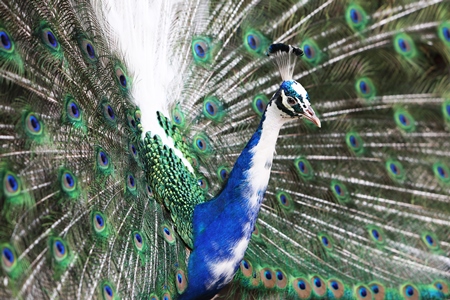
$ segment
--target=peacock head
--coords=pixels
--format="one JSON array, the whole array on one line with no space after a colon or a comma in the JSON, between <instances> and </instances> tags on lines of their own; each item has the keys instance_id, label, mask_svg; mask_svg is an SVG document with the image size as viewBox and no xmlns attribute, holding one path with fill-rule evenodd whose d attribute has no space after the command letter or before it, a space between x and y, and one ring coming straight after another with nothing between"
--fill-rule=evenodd
<instances>
[{"instance_id":1,"label":"peacock head","mask_svg":"<svg viewBox=\"0 0 450 300\"><path fill-rule=\"evenodd\" d=\"M309 120L319 127L321 127L321 123L311 106L309 95L301 84L292 79L296 60L296 58L303 55L303 51L299 48L283 44L273 44L269 47L267 55L273 57L279 69L283 81L279 88L272 98L268 106L268 107L275 103L275 107L280 111L283 118L304 118Z\"/></svg>"},{"instance_id":2,"label":"peacock head","mask_svg":"<svg viewBox=\"0 0 450 300\"><path fill-rule=\"evenodd\" d=\"M309 120L315 124L316 126L321 127L321 123L311 106L309 96L308 94L302 85L294 80L288 80L282 82L278 91L274 95L271 100L271 104L275 104L277 108L281 111L284 118L304 118Z\"/></svg>"}]
</instances>

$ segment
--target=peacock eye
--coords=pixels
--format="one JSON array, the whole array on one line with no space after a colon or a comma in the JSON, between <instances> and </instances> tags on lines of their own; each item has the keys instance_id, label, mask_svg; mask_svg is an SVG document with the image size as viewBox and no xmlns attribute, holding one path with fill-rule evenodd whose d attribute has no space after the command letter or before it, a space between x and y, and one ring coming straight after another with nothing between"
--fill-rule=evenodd
<instances>
[{"instance_id":1,"label":"peacock eye","mask_svg":"<svg viewBox=\"0 0 450 300\"><path fill-rule=\"evenodd\" d=\"M289 97L288 100L288 104L292 106L293 105L297 104L297 101L296 101L292 98Z\"/></svg>"}]
</instances>

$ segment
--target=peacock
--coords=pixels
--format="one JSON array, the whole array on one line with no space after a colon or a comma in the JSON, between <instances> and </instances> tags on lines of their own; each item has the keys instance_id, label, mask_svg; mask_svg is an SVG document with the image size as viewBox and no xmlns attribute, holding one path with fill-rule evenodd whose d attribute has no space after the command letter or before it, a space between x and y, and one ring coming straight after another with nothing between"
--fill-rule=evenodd
<instances>
[{"instance_id":1,"label":"peacock","mask_svg":"<svg viewBox=\"0 0 450 300\"><path fill-rule=\"evenodd\" d=\"M0 206L0 299L276 299L415 299L450 299L450 2L445 0L166 0L0 0Z\"/></svg>"}]
</instances>

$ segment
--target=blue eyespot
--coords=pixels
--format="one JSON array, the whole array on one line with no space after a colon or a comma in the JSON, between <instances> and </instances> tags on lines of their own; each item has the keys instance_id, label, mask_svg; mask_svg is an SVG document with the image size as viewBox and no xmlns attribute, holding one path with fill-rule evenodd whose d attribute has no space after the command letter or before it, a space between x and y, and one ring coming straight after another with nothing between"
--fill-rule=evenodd
<instances>
[{"instance_id":1,"label":"blue eyespot","mask_svg":"<svg viewBox=\"0 0 450 300\"><path fill-rule=\"evenodd\" d=\"M446 171L442 166L438 166L437 169L437 171L440 177L443 178L448 178L448 175Z\"/></svg>"},{"instance_id":2,"label":"blue eyespot","mask_svg":"<svg viewBox=\"0 0 450 300\"><path fill-rule=\"evenodd\" d=\"M242 263L245 269L249 269L250 267L247 261L245 260L243 260Z\"/></svg>"},{"instance_id":3,"label":"blue eyespot","mask_svg":"<svg viewBox=\"0 0 450 300\"><path fill-rule=\"evenodd\" d=\"M366 26L368 21L367 15L363 8L361 6L354 4L352 4L347 7L345 15L346 21L349 26L354 30L358 31L362 31Z\"/></svg>"},{"instance_id":4,"label":"blue eyespot","mask_svg":"<svg viewBox=\"0 0 450 300\"><path fill-rule=\"evenodd\" d=\"M299 168L302 173L304 173L306 169L305 163L302 161L300 161L298 165L299 165Z\"/></svg>"},{"instance_id":5,"label":"blue eyespot","mask_svg":"<svg viewBox=\"0 0 450 300\"><path fill-rule=\"evenodd\" d=\"M196 141L196 143L199 149L201 150L205 150L206 148L205 142L200 138L199 137Z\"/></svg>"},{"instance_id":6,"label":"blue eyespot","mask_svg":"<svg viewBox=\"0 0 450 300\"><path fill-rule=\"evenodd\" d=\"M372 290L374 294L378 294L380 290L379 289L378 285L374 284L376 285L372 285L371 287L371 291Z\"/></svg>"},{"instance_id":7,"label":"blue eyespot","mask_svg":"<svg viewBox=\"0 0 450 300\"><path fill-rule=\"evenodd\" d=\"M247 41L248 45L251 49L256 50L257 46L257 39L254 35L250 34L247 37Z\"/></svg>"},{"instance_id":8,"label":"blue eyespot","mask_svg":"<svg viewBox=\"0 0 450 300\"><path fill-rule=\"evenodd\" d=\"M314 51L310 45L306 44L305 44L303 48L303 50L307 58L310 59L313 57Z\"/></svg>"},{"instance_id":9,"label":"blue eyespot","mask_svg":"<svg viewBox=\"0 0 450 300\"><path fill-rule=\"evenodd\" d=\"M435 287L439 290L443 290L443 286L441 282L440 284L439 282L435 284Z\"/></svg>"},{"instance_id":10,"label":"blue eyespot","mask_svg":"<svg viewBox=\"0 0 450 300\"><path fill-rule=\"evenodd\" d=\"M362 77L358 79L357 79L355 84L355 88L358 95L368 101L372 101L376 96L376 90L375 85L374 85L372 80L368 77Z\"/></svg>"},{"instance_id":11,"label":"blue eyespot","mask_svg":"<svg viewBox=\"0 0 450 300\"><path fill-rule=\"evenodd\" d=\"M350 16L353 22L355 23L359 23L360 21L360 16L356 10L357 9L351 9L350 12Z\"/></svg>"},{"instance_id":12,"label":"blue eyespot","mask_svg":"<svg viewBox=\"0 0 450 300\"><path fill-rule=\"evenodd\" d=\"M277 270L276 275L278 280L283 280L284 277L282 272L278 271Z\"/></svg>"},{"instance_id":13,"label":"blue eyespot","mask_svg":"<svg viewBox=\"0 0 450 300\"><path fill-rule=\"evenodd\" d=\"M73 102L71 102L70 105L71 112L74 117L77 118L78 118L80 114L79 111L78 106Z\"/></svg>"},{"instance_id":14,"label":"blue eyespot","mask_svg":"<svg viewBox=\"0 0 450 300\"><path fill-rule=\"evenodd\" d=\"M320 288L322 285L322 283L320 279L316 277L315 279L314 277L314 285L318 288Z\"/></svg>"},{"instance_id":15,"label":"blue eyespot","mask_svg":"<svg viewBox=\"0 0 450 300\"><path fill-rule=\"evenodd\" d=\"M91 59L94 59L95 57L95 50L92 44L88 42L85 45L86 52Z\"/></svg>"},{"instance_id":16,"label":"blue eyespot","mask_svg":"<svg viewBox=\"0 0 450 300\"><path fill-rule=\"evenodd\" d=\"M408 121L406 117L402 114L399 115L399 120L402 124L406 126L407 124L408 126Z\"/></svg>"},{"instance_id":17,"label":"blue eyespot","mask_svg":"<svg viewBox=\"0 0 450 300\"><path fill-rule=\"evenodd\" d=\"M266 107L266 106L262 99L258 98L256 101L256 106L259 112L262 113L263 113Z\"/></svg>"},{"instance_id":18,"label":"blue eyespot","mask_svg":"<svg viewBox=\"0 0 450 300\"><path fill-rule=\"evenodd\" d=\"M126 75L122 68L120 66L116 66L115 69L115 76L117 81L120 85L122 90L126 91L128 86L128 80Z\"/></svg>"},{"instance_id":19,"label":"blue eyespot","mask_svg":"<svg viewBox=\"0 0 450 300\"><path fill-rule=\"evenodd\" d=\"M42 127L40 122L34 114L30 113L28 116L26 121L27 125L28 132L29 132L34 135L41 133L41 131Z\"/></svg>"},{"instance_id":20,"label":"blue eyespot","mask_svg":"<svg viewBox=\"0 0 450 300\"><path fill-rule=\"evenodd\" d=\"M440 162L437 162L433 164L433 170L435 177L445 183L449 183L450 181L449 171L448 167L444 164Z\"/></svg>"},{"instance_id":21,"label":"blue eyespot","mask_svg":"<svg viewBox=\"0 0 450 300\"><path fill-rule=\"evenodd\" d=\"M128 175L127 180L128 187L131 189L135 188L135 181L134 176L130 175Z\"/></svg>"},{"instance_id":22,"label":"blue eyespot","mask_svg":"<svg viewBox=\"0 0 450 300\"><path fill-rule=\"evenodd\" d=\"M398 174L399 172L399 171L397 167L394 163L391 163L390 166L391 171L395 174Z\"/></svg>"},{"instance_id":23,"label":"blue eyespot","mask_svg":"<svg viewBox=\"0 0 450 300\"><path fill-rule=\"evenodd\" d=\"M362 80L359 85L360 89L363 94L367 94L368 92L368 86L366 82Z\"/></svg>"},{"instance_id":24,"label":"blue eyespot","mask_svg":"<svg viewBox=\"0 0 450 300\"><path fill-rule=\"evenodd\" d=\"M0 33L0 40L2 48L6 50L11 50L12 46L12 44L11 40L9 36L5 31L1 30Z\"/></svg>"},{"instance_id":25,"label":"blue eyespot","mask_svg":"<svg viewBox=\"0 0 450 300\"><path fill-rule=\"evenodd\" d=\"M450 42L450 31L448 27L443 27L442 30L443 38L444 36L445 40Z\"/></svg>"},{"instance_id":26,"label":"blue eyespot","mask_svg":"<svg viewBox=\"0 0 450 300\"><path fill-rule=\"evenodd\" d=\"M50 30L46 32L47 38L48 41L53 48L56 48L58 45L58 43L55 36L52 31L50 31Z\"/></svg>"},{"instance_id":27,"label":"blue eyespot","mask_svg":"<svg viewBox=\"0 0 450 300\"><path fill-rule=\"evenodd\" d=\"M217 123L218 122L222 121L223 117L225 116L226 112L224 109L222 104L217 97L213 96L209 96L204 99L203 104L203 109L202 107L203 113L206 118L210 119Z\"/></svg>"},{"instance_id":28,"label":"blue eyespot","mask_svg":"<svg viewBox=\"0 0 450 300\"><path fill-rule=\"evenodd\" d=\"M226 169L222 169L221 171L220 169L220 176L222 180L224 180L228 178L228 171Z\"/></svg>"},{"instance_id":29,"label":"blue eyespot","mask_svg":"<svg viewBox=\"0 0 450 300\"><path fill-rule=\"evenodd\" d=\"M409 46L407 42L402 38L399 38L398 40L398 44L401 50L404 51L404 52L409 50Z\"/></svg>"},{"instance_id":30,"label":"blue eyespot","mask_svg":"<svg viewBox=\"0 0 450 300\"><path fill-rule=\"evenodd\" d=\"M355 137L356 136L351 135L349 139L352 146L355 147L357 146L357 141Z\"/></svg>"},{"instance_id":31,"label":"blue eyespot","mask_svg":"<svg viewBox=\"0 0 450 300\"><path fill-rule=\"evenodd\" d=\"M427 242L429 245L433 245L434 241L432 237L430 235L426 235L425 238Z\"/></svg>"},{"instance_id":32,"label":"blue eyespot","mask_svg":"<svg viewBox=\"0 0 450 300\"><path fill-rule=\"evenodd\" d=\"M198 183L201 189L206 190L207 190L208 186L207 182L205 178L199 178L198 181Z\"/></svg>"},{"instance_id":33,"label":"blue eyespot","mask_svg":"<svg viewBox=\"0 0 450 300\"><path fill-rule=\"evenodd\" d=\"M183 280L183 278L181 274L177 274L177 279L179 284L180 283L181 284Z\"/></svg>"},{"instance_id":34,"label":"blue eyespot","mask_svg":"<svg viewBox=\"0 0 450 300\"><path fill-rule=\"evenodd\" d=\"M308 180L312 179L314 176L314 172L312 167L307 159L303 158L299 158L294 161L296 170L298 171L298 173L303 179Z\"/></svg>"},{"instance_id":35,"label":"blue eyespot","mask_svg":"<svg viewBox=\"0 0 450 300\"><path fill-rule=\"evenodd\" d=\"M130 149L134 157L135 156L137 155L137 151L135 146L133 145L135 144L130 144Z\"/></svg>"},{"instance_id":36,"label":"blue eyespot","mask_svg":"<svg viewBox=\"0 0 450 300\"><path fill-rule=\"evenodd\" d=\"M414 41L410 36L405 33L400 33L394 37L394 41L393 41L396 52L405 57L409 59L410 59L416 56L417 52L417 50Z\"/></svg>"},{"instance_id":37,"label":"blue eyespot","mask_svg":"<svg viewBox=\"0 0 450 300\"><path fill-rule=\"evenodd\" d=\"M76 180L74 176L68 171L63 171L60 179L61 181L61 186L64 192L68 193L69 196L73 196L72 193L73 192L76 190Z\"/></svg>"},{"instance_id":38,"label":"blue eyespot","mask_svg":"<svg viewBox=\"0 0 450 300\"><path fill-rule=\"evenodd\" d=\"M62 256L64 255L66 251L65 248L64 244L61 241L57 240L55 242L55 247L59 255Z\"/></svg>"},{"instance_id":39,"label":"blue eyespot","mask_svg":"<svg viewBox=\"0 0 450 300\"><path fill-rule=\"evenodd\" d=\"M41 39L44 44L53 50L58 50L59 48L59 44L57 39L53 32L50 28L46 27L43 27L39 30L41 30L40 35L41 33Z\"/></svg>"},{"instance_id":40,"label":"blue eyespot","mask_svg":"<svg viewBox=\"0 0 450 300\"><path fill-rule=\"evenodd\" d=\"M61 239L57 238L53 238L55 239L52 239L53 249L53 255L55 259L58 263L63 261L67 256L67 251L66 247L64 243Z\"/></svg>"},{"instance_id":41,"label":"blue eyespot","mask_svg":"<svg viewBox=\"0 0 450 300\"><path fill-rule=\"evenodd\" d=\"M204 58L206 54L206 51L203 44L199 42L195 44L194 47L195 52L200 58Z\"/></svg>"},{"instance_id":42,"label":"blue eyespot","mask_svg":"<svg viewBox=\"0 0 450 300\"><path fill-rule=\"evenodd\" d=\"M72 100L68 102L67 109L67 113L70 118L70 119L75 120L79 120L81 116L81 113L79 108L77 104Z\"/></svg>"},{"instance_id":43,"label":"blue eyespot","mask_svg":"<svg viewBox=\"0 0 450 300\"><path fill-rule=\"evenodd\" d=\"M142 242L142 238L140 234L139 233L135 233L135 238L137 242L141 244Z\"/></svg>"},{"instance_id":44,"label":"blue eyespot","mask_svg":"<svg viewBox=\"0 0 450 300\"><path fill-rule=\"evenodd\" d=\"M174 230L169 227L171 226L165 225L162 226L163 238L170 244L174 244L176 242L174 234L172 233L173 231Z\"/></svg>"},{"instance_id":45,"label":"blue eyespot","mask_svg":"<svg viewBox=\"0 0 450 300\"><path fill-rule=\"evenodd\" d=\"M379 240L380 236L378 231L376 229L372 229L371 232L373 237L377 240Z\"/></svg>"},{"instance_id":46,"label":"blue eyespot","mask_svg":"<svg viewBox=\"0 0 450 300\"><path fill-rule=\"evenodd\" d=\"M108 230L106 230L107 228L106 219L102 213L98 211L94 211L91 215L91 221L96 234L105 237L108 235Z\"/></svg>"},{"instance_id":47,"label":"blue eyespot","mask_svg":"<svg viewBox=\"0 0 450 300\"><path fill-rule=\"evenodd\" d=\"M65 183L66 183L68 187L73 187L75 182L72 175L68 173L65 173L64 175Z\"/></svg>"},{"instance_id":48,"label":"blue eyespot","mask_svg":"<svg viewBox=\"0 0 450 300\"><path fill-rule=\"evenodd\" d=\"M366 288L364 287L360 287L358 291L360 296L364 298L368 295L368 292Z\"/></svg>"},{"instance_id":49,"label":"blue eyespot","mask_svg":"<svg viewBox=\"0 0 450 300\"><path fill-rule=\"evenodd\" d=\"M342 195L342 189L341 188L337 183L334 187L337 194Z\"/></svg>"},{"instance_id":50,"label":"blue eyespot","mask_svg":"<svg viewBox=\"0 0 450 300\"><path fill-rule=\"evenodd\" d=\"M405 291L406 295L408 295L410 297L414 295L414 289L413 287L408 285L408 286L405 287Z\"/></svg>"},{"instance_id":51,"label":"blue eyespot","mask_svg":"<svg viewBox=\"0 0 450 300\"><path fill-rule=\"evenodd\" d=\"M329 244L329 241L327 237L323 236L322 235L321 241L322 239L322 243L326 246L330 245Z\"/></svg>"},{"instance_id":52,"label":"blue eyespot","mask_svg":"<svg viewBox=\"0 0 450 300\"><path fill-rule=\"evenodd\" d=\"M7 247L4 247L2 251L3 260L7 265L7 267L10 267L15 261L15 257L11 249Z\"/></svg>"},{"instance_id":53,"label":"blue eyespot","mask_svg":"<svg viewBox=\"0 0 450 300\"><path fill-rule=\"evenodd\" d=\"M437 169L440 176L443 177L445 176L445 174L444 170L440 165Z\"/></svg>"},{"instance_id":54,"label":"blue eyespot","mask_svg":"<svg viewBox=\"0 0 450 300\"><path fill-rule=\"evenodd\" d=\"M133 117L129 115L127 117L129 126L133 129L136 129L136 121L135 121L134 117Z\"/></svg>"},{"instance_id":55,"label":"blue eyespot","mask_svg":"<svg viewBox=\"0 0 450 300\"><path fill-rule=\"evenodd\" d=\"M257 94L253 99L251 105L254 112L256 112L257 115L262 116L264 112L266 109L268 101L267 97L263 94Z\"/></svg>"},{"instance_id":56,"label":"blue eyespot","mask_svg":"<svg viewBox=\"0 0 450 300\"><path fill-rule=\"evenodd\" d=\"M18 191L19 187L19 184L15 176L11 174L10 174L8 175L7 176L7 181L6 190L7 188L8 192L13 192L11 193Z\"/></svg>"},{"instance_id":57,"label":"blue eyespot","mask_svg":"<svg viewBox=\"0 0 450 300\"><path fill-rule=\"evenodd\" d=\"M306 289L306 285L304 281L303 280L299 280L298 283L298 287L300 290L304 290Z\"/></svg>"},{"instance_id":58,"label":"blue eyespot","mask_svg":"<svg viewBox=\"0 0 450 300\"><path fill-rule=\"evenodd\" d=\"M103 227L104 225L104 221L103 217L99 214L96 214L95 217L96 223L99 227Z\"/></svg>"},{"instance_id":59,"label":"blue eyespot","mask_svg":"<svg viewBox=\"0 0 450 300\"><path fill-rule=\"evenodd\" d=\"M34 116L30 116L30 122L33 130L37 132L38 131L40 130L40 124L36 117Z\"/></svg>"},{"instance_id":60,"label":"blue eyespot","mask_svg":"<svg viewBox=\"0 0 450 300\"><path fill-rule=\"evenodd\" d=\"M267 280L271 280L272 279L272 275L270 271L265 271L265 273L264 274Z\"/></svg>"},{"instance_id":61,"label":"blue eyespot","mask_svg":"<svg viewBox=\"0 0 450 300\"><path fill-rule=\"evenodd\" d=\"M172 114L172 118L175 125L183 126L184 122L184 116L183 114L178 107L174 109L173 108Z\"/></svg>"},{"instance_id":62,"label":"blue eyespot","mask_svg":"<svg viewBox=\"0 0 450 300\"><path fill-rule=\"evenodd\" d=\"M216 108L212 103L208 102L207 102L205 106L208 113L212 116L214 116L216 113Z\"/></svg>"},{"instance_id":63,"label":"blue eyespot","mask_svg":"<svg viewBox=\"0 0 450 300\"><path fill-rule=\"evenodd\" d=\"M109 161L108 157L105 152L101 151L99 151L99 162L102 167L107 167L109 165Z\"/></svg>"},{"instance_id":64,"label":"blue eyespot","mask_svg":"<svg viewBox=\"0 0 450 300\"><path fill-rule=\"evenodd\" d=\"M105 285L104 288L105 293L110 297L114 296L113 295L113 291L112 288L108 285Z\"/></svg>"},{"instance_id":65,"label":"blue eyespot","mask_svg":"<svg viewBox=\"0 0 450 300\"><path fill-rule=\"evenodd\" d=\"M336 281L332 281L330 284L331 286L334 290L338 290L339 289L339 285Z\"/></svg>"},{"instance_id":66,"label":"blue eyespot","mask_svg":"<svg viewBox=\"0 0 450 300\"><path fill-rule=\"evenodd\" d=\"M314 40L307 38L306 37L300 45L300 48L303 49L304 55L305 60L310 63L314 65L316 65L321 61L323 57L322 52L319 47Z\"/></svg>"},{"instance_id":67,"label":"blue eyespot","mask_svg":"<svg viewBox=\"0 0 450 300\"><path fill-rule=\"evenodd\" d=\"M406 110L402 109L397 109L394 113L394 118L396 123L399 128L407 132L411 132L415 130L415 122L413 117Z\"/></svg>"},{"instance_id":68,"label":"blue eyespot","mask_svg":"<svg viewBox=\"0 0 450 300\"><path fill-rule=\"evenodd\" d=\"M107 105L107 106L106 110L107 114L111 120L114 120L115 119L115 115L114 111L110 105Z\"/></svg>"},{"instance_id":69,"label":"blue eyespot","mask_svg":"<svg viewBox=\"0 0 450 300\"><path fill-rule=\"evenodd\" d=\"M124 87L128 86L127 85L127 81L126 78L123 74L119 76L119 80L121 85Z\"/></svg>"}]
</instances>

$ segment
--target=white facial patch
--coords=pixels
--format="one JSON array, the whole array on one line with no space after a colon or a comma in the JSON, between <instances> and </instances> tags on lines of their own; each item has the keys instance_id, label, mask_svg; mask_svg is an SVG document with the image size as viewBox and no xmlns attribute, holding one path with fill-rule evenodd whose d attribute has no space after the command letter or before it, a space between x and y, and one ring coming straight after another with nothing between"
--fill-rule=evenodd
<instances>
[{"instance_id":1,"label":"white facial patch","mask_svg":"<svg viewBox=\"0 0 450 300\"><path fill-rule=\"evenodd\" d=\"M288 101L288 97L285 95L284 90L281 90L282 102L283 106L287 109L295 113L294 109L292 107L287 101Z\"/></svg>"}]
</instances>

